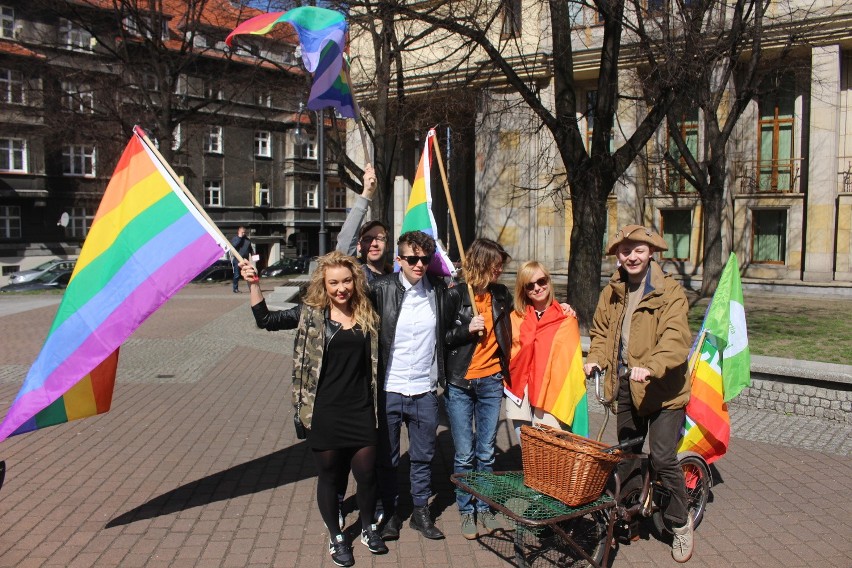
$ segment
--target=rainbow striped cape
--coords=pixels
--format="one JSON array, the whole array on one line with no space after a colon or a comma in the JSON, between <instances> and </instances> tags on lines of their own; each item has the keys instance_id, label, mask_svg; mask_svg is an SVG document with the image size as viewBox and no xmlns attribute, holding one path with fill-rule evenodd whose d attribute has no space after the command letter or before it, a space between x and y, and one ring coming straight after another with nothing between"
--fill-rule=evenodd
<instances>
[{"instance_id":1,"label":"rainbow striped cape","mask_svg":"<svg viewBox=\"0 0 852 568\"><path fill-rule=\"evenodd\" d=\"M313 75L313 82L307 106L313 110L320 110L329 106L334 107L341 116L352 118L356 116L347 74L348 64L344 57L346 35L348 26L344 15L334 10L312 6L301 6L285 12L271 12L254 17L240 24L226 37L226 44L230 47L235 36L244 34L257 35L266 35L279 23L290 23L298 34L305 68Z\"/></svg>"},{"instance_id":2,"label":"rainbow striped cape","mask_svg":"<svg viewBox=\"0 0 852 568\"><path fill-rule=\"evenodd\" d=\"M428 234L437 241L438 237L437 225L432 210L431 171L433 140L436 134L434 129L430 129L427 135L423 151L416 173L408 203L402 223L401 233L418 230ZM427 270L431 273L442 276L455 275L455 268L442 246L438 243L436 253Z\"/></svg>"},{"instance_id":3,"label":"rainbow striped cape","mask_svg":"<svg viewBox=\"0 0 852 568\"><path fill-rule=\"evenodd\" d=\"M589 433L588 404L579 328L576 318L565 316L560 305L554 301L538 320L533 308L529 306L523 319L512 311L513 352L510 361L510 380L506 386L507 395L518 403L523 399L525 387L531 406L542 409L570 427L573 433L588 437Z\"/></svg>"},{"instance_id":4,"label":"rainbow striped cape","mask_svg":"<svg viewBox=\"0 0 852 568\"><path fill-rule=\"evenodd\" d=\"M737 396L742 389L750 385L750 352L748 346L747 330L740 277L736 256L732 252L723 272L718 286L709 306L690 357L692 385L690 400L686 408L686 417L683 435L678 451L691 451L700 454L709 464L726 454L730 436L730 419L727 402Z\"/></svg>"},{"instance_id":5,"label":"rainbow striped cape","mask_svg":"<svg viewBox=\"0 0 852 568\"><path fill-rule=\"evenodd\" d=\"M185 195L162 158L137 127L107 187L44 345L28 373L21 389L0 425L0 441L9 436L105 412L110 408L120 346L142 322L204 268L223 255L228 244L202 216Z\"/></svg>"}]
</instances>

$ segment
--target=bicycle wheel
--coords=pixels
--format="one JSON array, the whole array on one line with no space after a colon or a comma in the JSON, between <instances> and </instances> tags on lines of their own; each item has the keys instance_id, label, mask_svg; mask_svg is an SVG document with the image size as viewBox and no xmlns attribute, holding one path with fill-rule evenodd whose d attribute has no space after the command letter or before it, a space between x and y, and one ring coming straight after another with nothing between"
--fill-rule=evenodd
<instances>
[{"instance_id":1,"label":"bicycle wheel","mask_svg":"<svg viewBox=\"0 0 852 568\"><path fill-rule=\"evenodd\" d=\"M607 529L607 515L602 511L597 511L589 515L560 523L560 527L598 566L603 558L605 550ZM562 557L557 565L561 566L584 567L590 565L583 557L557 534L553 536L557 541Z\"/></svg>"},{"instance_id":2,"label":"bicycle wheel","mask_svg":"<svg viewBox=\"0 0 852 568\"><path fill-rule=\"evenodd\" d=\"M684 473L686 485L687 499L687 508L693 520L693 527L697 528L701 522L706 509L706 505L709 498L711 483L711 475L708 467L703 458L694 454L684 454L679 457L679 463ZM653 519L656 530L661 534L672 531L663 518L664 503L660 503L660 508L654 512Z\"/></svg>"}]
</instances>

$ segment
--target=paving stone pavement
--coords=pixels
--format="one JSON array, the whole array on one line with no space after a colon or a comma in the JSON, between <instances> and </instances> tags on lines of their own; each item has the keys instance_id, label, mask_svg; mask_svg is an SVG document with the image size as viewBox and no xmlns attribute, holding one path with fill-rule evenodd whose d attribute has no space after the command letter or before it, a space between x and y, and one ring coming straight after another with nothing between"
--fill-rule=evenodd
<instances>
[{"instance_id":1,"label":"paving stone pavement","mask_svg":"<svg viewBox=\"0 0 852 568\"><path fill-rule=\"evenodd\" d=\"M152 316L122 348L116 393L110 413L7 439L0 446L0 456L8 464L7 480L0 493L0 567L61 566L199 566L333 566L326 549L326 535L315 505L315 474L309 450L293 436L290 391L292 332L270 333L255 328L246 295L233 295L228 285L190 285ZM733 438L728 455L714 465L716 482L705 518L696 535L696 552L689 566L852 567L852 432L847 425L735 407L732 411ZM360 544L355 543L356 566L502 567L514 565L510 533L499 533L473 541L463 539L448 477L452 469L452 444L445 417L439 429L439 447L434 464L434 512L448 539L428 542L406 526L386 556L373 556ZM52 321L56 305L6 312L0 309L0 374L0 412L5 414ZM617 549L613 567L673 566L667 544L652 537ZM518 469L520 452L510 441L508 427L501 421L498 439L497 469ZM592 428L595 433L604 415L592 406ZM346 520L354 535L357 515L351 512ZM604 440L614 440L614 426L611 420ZM556 566L543 558L533 566Z\"/></svg>"}]
</instances>

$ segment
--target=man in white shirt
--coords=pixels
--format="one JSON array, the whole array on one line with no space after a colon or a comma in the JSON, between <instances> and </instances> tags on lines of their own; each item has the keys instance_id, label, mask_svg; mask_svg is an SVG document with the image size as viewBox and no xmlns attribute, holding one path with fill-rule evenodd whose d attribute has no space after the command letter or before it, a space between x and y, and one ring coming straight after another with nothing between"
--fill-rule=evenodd
<instances>
[{"instance_id":1,"label":"man in white shirt","mask_svg":"<svg viewBox=\"0 0 852 568\"><path fill-rule=\"evenodd\" d=\"M371 298L380 318L379 347L379 375L383 380L383 388L379 394L379 445L377 459L380 489L387 521L382 531L383 540L398 539L402 522L396 511L398 496L397 471L400 453L400 438L402 423L408 428L411 494L414 508L409 525L429 539L441 539L445 536L434 524L428 508L428 501L431 495L431 460L434 455L438 420L437 386L444 383L443 335L445 327L442 316L447 288L442 279L427 274L427 269L434 256L436 248L434 239L421 231L412 231L399 236L397 260L402 271L380 277L371 283Z\"/></svg>"}]
</instances>

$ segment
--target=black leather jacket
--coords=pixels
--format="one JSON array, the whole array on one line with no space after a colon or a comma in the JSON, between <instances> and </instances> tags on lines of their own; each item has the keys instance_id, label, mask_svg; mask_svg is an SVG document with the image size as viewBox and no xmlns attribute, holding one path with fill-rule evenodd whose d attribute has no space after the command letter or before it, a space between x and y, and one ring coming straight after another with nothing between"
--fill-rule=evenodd
<instances>
[{"instance_id":1,"label":"black leather jacket","mask_svg":"<svg viewBox=\"0 0 852 568\"><path fill-rule=\"evenodd\" d=\"M472 318L471 300L466 285L459 285L449 290L446 306L449 311L445 316L448 326L445 338L448 353L446 364L447 382L461 388L470 389L470 382L465 378L479 337L469 332L469 324ZM510 315L512 308L512 300L507 287L501 284L492 284L487 288L492 297L492 313L502 372L507 380L512 341L512 333Z\"/></svg>"},{"instance_id":2,"label":"black leather jacket","mask_svg":"<svg viewBox=\"0 0 852 568\"><path fill-rule=\"evenodd\" d=\"M379 385L384 386L387 365L395 336L397 323L405 289L400 280L400 273L391 273L379 277L370 282L370 297L374 307L379 316L379 354L378 369ZM436 341L437 379L441 387L445 387L445 373L444 364L445 352L444 343L441 339L445 334L446 324L442 314L446 313L445 303L448 289L445 283L439 278L426 275L435 292L436 312Z\"/></svg>"}]
</instances>

